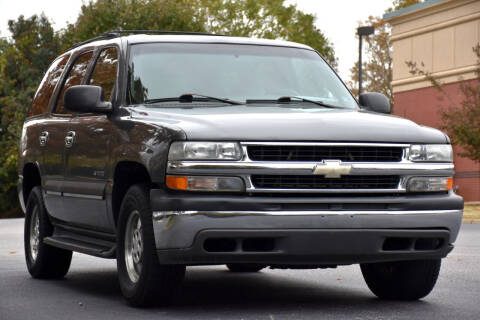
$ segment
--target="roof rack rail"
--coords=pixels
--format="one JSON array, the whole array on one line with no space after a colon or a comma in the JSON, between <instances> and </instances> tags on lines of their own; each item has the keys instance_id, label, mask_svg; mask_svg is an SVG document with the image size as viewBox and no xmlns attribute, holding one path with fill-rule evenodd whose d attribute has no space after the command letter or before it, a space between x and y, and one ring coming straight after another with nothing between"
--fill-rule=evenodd
<instances>
[{"instance_id":1,"label":"roof rack rail","mask_svg":"<svg viewBox=\"0 0 480 320\"><path fill-rule=\"evenodd\" d=\"M103 40L110 39L123 36L123 35L136 34L155 34L162 35L160 34L169 35L197 35L220 36L226 36L222 34L215 34L199 32L177 31L152 30L113 30L104 33L101 35L75 44L68 48L67 51L76 48L85 44L93 42L99 40Z\"/></svg>"},{"instance_id":2,"label":"roof rack rail","mask_svg":"<svg viewBox=\"0 0 480 320\"><path fill-rule=\"evenodd\" d=\"M181 31L176 31L154 30L113 30L105 33L103 34L118 34L118 36L124 35L127 34L159 34L186 35L199 35L218 36L226 36L222 34L215 34L203 32Z\"/></svg>"},{"instance_id":3,"label":"roof rack rail","mask_svg":"<svg viewBox=\"0 0 480 320\"><path fill-rule=\"evenodd\" d=\"M72 49L76 48L85 44L93 42L99 40L104 40L114 38L119 36L119 35L108 32L107 32L103 34L81 42L76 43L66 50L68 51Z\"/></svg>"}]
</instances>

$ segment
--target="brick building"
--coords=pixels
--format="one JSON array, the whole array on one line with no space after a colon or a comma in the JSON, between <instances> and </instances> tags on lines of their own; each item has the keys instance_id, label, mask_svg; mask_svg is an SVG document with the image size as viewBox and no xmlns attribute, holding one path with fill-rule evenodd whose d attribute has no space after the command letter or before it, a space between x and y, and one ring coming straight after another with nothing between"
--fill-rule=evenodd
<instances>
[{"instance_id":1,"label":"brick building","mask_svg":"<svg viewBox=\"0 0 480 320\"><path fill-rule=\"evenodd\" d=\"M472 49L480 42L480 0L428 0L421 3L386 14L383 18L392 26L393 64L393 79L392 83L394 95L395 107L394 113L423 125L440 128L442 124L440 111L451 105L448 100L423 77L412 75L406 61L416 62L418 66L423 63L422 69L429 72L443 84L443 88L457 105L463 100L463 95L460 89L461 83L479 81L475 71L478 67L477 58ZM480 164L468 159L458 156L459 147L454 147L455 155L456 174L454 183L458 188L458 193L464 197L466 201L480 201Z\"/></svg>"}]
</instances>

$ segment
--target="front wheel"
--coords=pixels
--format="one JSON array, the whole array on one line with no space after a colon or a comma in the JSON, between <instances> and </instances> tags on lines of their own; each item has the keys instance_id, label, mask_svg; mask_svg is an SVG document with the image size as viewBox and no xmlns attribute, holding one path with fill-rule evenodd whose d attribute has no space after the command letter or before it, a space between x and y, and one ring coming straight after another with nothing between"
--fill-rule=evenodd
<instances>
[{"instance_id":1,"label":"front wheel","mask_svg":"<svg viewBox=\"0 0 480 320\"><path fill-rule=\"evenodd\" d=\"M405 261L363 264L361 266L361 271L368 286L373 293L378 297L382 299L399 300L415 300L420 299L428 295L434 287L437 280L441 264L441 259L427 260Z\"/></svg>"},{"instance_id":2,"label":"front wheel","mask_svg":"<svg viewBox=\"0 0 480 320\"><path fill-rule=\"evenodd\" d=\"M153 231L152 214L149 204L149 195L148 188L142 185L133 185L126 193L121 205L117 233L117 265L119 281L122 293L126 299L131 305L139 307L154 305L168 305L174 297L180 286L185 274L185 265L164 265L160 264L157 257Z\"/></svg>"},{"instance_id":3,"label":"front wheel","mask_svg":"<svg viewBox=\"0 0 480 320\"><path fill-rule=\"evenodd\" d=\"M33 278L62 278L68 271L71 263L72 253L71 251L58 248L48 245L43 242L44 238L51 236L53 233L53 227L50 222L47 213L43 200L42 192L40 186L36 186L31 191L27 200L25 221L24 230L24 245L27 268Z\"/></svg>"}]
</instances>

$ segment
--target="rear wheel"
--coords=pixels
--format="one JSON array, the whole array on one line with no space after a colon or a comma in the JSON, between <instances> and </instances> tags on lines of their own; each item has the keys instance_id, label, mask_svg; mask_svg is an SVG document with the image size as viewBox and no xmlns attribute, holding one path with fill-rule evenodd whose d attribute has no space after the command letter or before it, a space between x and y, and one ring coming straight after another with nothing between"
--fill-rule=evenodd
<instances>
[{"instance_id":1,"label":"rear wheel","mask_svg":"<svg viewBox=\"0 0 480 320\"><path fill-rule=\"evenodd\" d=\"M441 259L435 259L431 260L402 261L394 262L377 263L367 264L361 264L362 273L367 284L371 291L378 297L382 299L403 300L415 300L420 299L428 295L434 287L437 280L441 264Z\"/></svg>"},{"instance_id":2,"label":"rear wheel","mask_svg":"<svg viewBox=\"0 0 480 320\"><path fill-rule=\"evenodd\" d=\"M32 277L37 278L61 278L68 272L71 262L72 255L71 251L50 246L44 243L43 238L53 235L53 227L50 222L44 204L41 189L38 185L32 189L27 200L25 221L24 230L24 245L27 268Z\"/></svg>"},{"instance_id":3,"label":"rear wheel","mask_svg":"<svg viewBox=\"0 0 480 320\"><path fill-rule=\"evenodd\" d=\"M229 270L233 272L242 272L246 273L251 272L251 273L260 271L266 267L265 265L258 264L238 263L234 263L232 264L228 264L226 265Z\"/></svg>"},{"instance_id":4,"label":"rear wheel","mask_svg":"<svg viewBox=\"0 0 480 320\"><path fill-rule=\"evenodd\" d=\"M117 265L119 281L122 293L128 302L134 306L141 307L153 305L169 305L179 289L185 273L185 265L166 265L160 264L157 257L153 231L152 214L149 204L148 187L141 185L133 185L127 192L122 202L118 224L117 239Z\"/></svg>"}]
</instances>

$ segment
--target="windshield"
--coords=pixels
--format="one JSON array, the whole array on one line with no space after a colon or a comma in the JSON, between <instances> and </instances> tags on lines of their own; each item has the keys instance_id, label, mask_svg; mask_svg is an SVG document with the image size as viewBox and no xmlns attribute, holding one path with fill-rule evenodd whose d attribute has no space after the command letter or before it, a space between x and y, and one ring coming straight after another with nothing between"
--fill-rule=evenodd
<instances>
[{"instance_id":1,"label":"windshield","mask_svg":"<svg viewBox=\"0 0 480 320\"><path fill-rule=\"evenodd\" d=\"M357 104L350 93L329 66L315 51L296 48L253 45L182 43L151 43L132 45L130 51L129 74L129 99L132 104L139 104L148 101L158 101L191 93L243 102L254 101L276 101L279 97L291 96L303 98L345 108L357 108Z\"/></svg>"}]
</instances>

